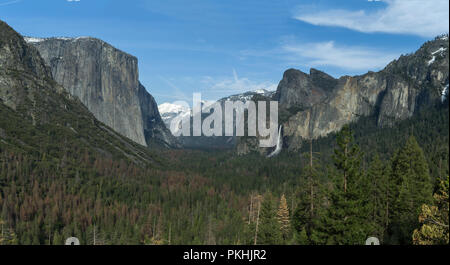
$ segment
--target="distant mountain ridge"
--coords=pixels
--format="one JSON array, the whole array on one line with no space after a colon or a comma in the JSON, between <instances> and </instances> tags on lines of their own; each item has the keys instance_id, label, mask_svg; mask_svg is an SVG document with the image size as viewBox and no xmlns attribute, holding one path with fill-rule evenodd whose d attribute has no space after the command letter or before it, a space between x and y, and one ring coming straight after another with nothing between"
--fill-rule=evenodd
<instances>
[{"instance_id":1,"label":"distant mountain ridge","mask_svg":"<svg viewBox=\"0 0 450 265\"><path fill-rule=\"evenodd\" d=\"M225 136L217 137L207 137L203 136L199 137L187 137L181 136L176 138L178 138L182 146L186 148L197 148L204 149L215 148L228 149L233 148L236 144L236 137L229 137ZM162 118L168 129L169 128L173 119L179 115L183 116L188 115L192 117L192 112L191 107L170 103L163 103L158 106ZM240 101L245 102L252 99L254 96L258 95L266 97L273 97L276 91L269 91L265 89L259 89L254 91L250 91L225 97L218 100L219 104L228 101ZM216 102L214 101L206 101L202 103L202 108L209 103ZM203 114L203 118L209 115L207 114Z\"/></svg>"},{"instance_id":2,"label":"distant mountain ridge","mask_svg":"<svg viewBox=\"0 0 450 265\"><path fill-rule=\"evenodd\" d=\"M183 106L178 104L168 103L165 103L158 105L158 108L162 118L166 124L167 127L170 128L170 123L178 114L185 115L189 112L191 112L191 108L187 106ZM262 95L266 97L272 97L275 93L275 91L269 91L265 89L257 89L259 90L244 92L245 93L236 94L219 99L218 102L231 101L240 101L245 102L252 99L256 95Z\"/></svg>"}]
</instances>

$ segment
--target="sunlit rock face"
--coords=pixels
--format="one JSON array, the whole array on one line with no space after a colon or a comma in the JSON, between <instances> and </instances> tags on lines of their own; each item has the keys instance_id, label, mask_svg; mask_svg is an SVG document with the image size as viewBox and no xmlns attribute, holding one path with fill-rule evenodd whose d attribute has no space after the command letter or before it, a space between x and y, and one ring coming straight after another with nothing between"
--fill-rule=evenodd
<instances>
[{"instance_id":1,"label":"sunlit rock face","mask_svg":"<svg viewBox=\"0 0 450 265\"><path fill-rule=\"evenodd\" d=\"M393 126L396 122L413 116L420 108L436 102L443 102L448 93L449 75L449 67L448 36L444 35L426 43L417 51L413 54L405 55L387 65L383 70L358 76L346 76L336 79L315 69L311 69L309 74L291 68L285 72L275 94L272 99L279 101L280 122L283 126L283 143L290 151L299 149L302 141L306 139L315 139L340 130L344 125L357 120L363 116L375 116L378 126L382 127ZM255 145L248 138L238 142L237 152L242 155L255 149Z\"/></svg>"},{"instance_id":2,"label":"sunlit rock face","mask_svg":"<svg viewBox=\"0 0 450 265\"><path fill-rule=\"evenodd\" d=\"M164 124L160 116L155 100L139 82L137 58L119 50L105 42L98 39L86 37L78 38L50 38L46 39L32 38L24 38L29 43L36 47L51 70L53 78L59 83L71 94L79 98L83 103L94 115L98 119L119 133L144 146L149 146L155 141L167 146L176 145L176 141Z\"/></svg>"}]
</instances>

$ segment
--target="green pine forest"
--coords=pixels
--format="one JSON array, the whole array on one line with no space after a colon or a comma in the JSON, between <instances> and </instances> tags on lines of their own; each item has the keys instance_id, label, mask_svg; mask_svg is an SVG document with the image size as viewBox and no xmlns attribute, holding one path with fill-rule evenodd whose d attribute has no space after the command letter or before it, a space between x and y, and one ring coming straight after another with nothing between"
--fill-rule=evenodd
<instances>
[{"instance_id":1,"label":"green pine forest","mask_svg":"<svg viewBox=\"0 0 450 265\"><path fill-rule=\"evenodd\" d=\"M152 163L134 163L118 155L101 156L80 140L68 138L64 128L47 124L37 130L20 122L22 118L1 104L0 115L0 129L20 135L17 145L0 141L0 244L62 245L67 237L76 236L83 245L138 244L223 244L362 245L369 236L377 237L384 244L448 244L449 107L447 98L443 105L439 102L391 128L378 128L374 117L366 117L343 128L341 132L311 142L305 141L300 152L284 152L271 160L257 154L236 157L233 151L155 150L151 156ZM80 123L75 131L84 127Z\"/></svg>"}]
</instances>

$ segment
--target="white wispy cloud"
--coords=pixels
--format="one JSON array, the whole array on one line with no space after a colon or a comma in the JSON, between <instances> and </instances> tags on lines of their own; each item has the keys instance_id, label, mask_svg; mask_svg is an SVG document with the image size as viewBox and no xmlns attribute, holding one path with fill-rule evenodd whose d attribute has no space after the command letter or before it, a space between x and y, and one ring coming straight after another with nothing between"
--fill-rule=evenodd
<instances>
[{"instance_id":1,"label":"white wispy cloud","mask_svg":"<svg viewBox=\"0 0 450 265\"><path fill-rule=\"evenodd\" d=\"M80 2L82 0L65 0L68 2Z\"/></svg>"},{"instance_id":2,"label":"white wispy cloud","mask_svg":"<svg viewBox=\"0 0 450 265\"><path fill-rule=\"evenodd\" d=\"M342 46L336 45L334 41L327 41L329 42L324 42L300 44L287 44L282 46L281 51L290 62L301 62L311 67L330 66L351 70L376 70L386 66L389 62L398 57L398 54L379 50L368 47L356 46Z\"/></svg>"},{"instance_id":3,"label":"white wispy cloud","mask_svg":"<svg viewBox=\"0 0 450 265\"><path fill-rule=\"evenodd\" d=\"M4 6L13 4L21 2L23 0L13 0L15 1L1 2L0 1L0 6Z\"/></svg>"},{"instance_id":4,"label":"white wispy cloud","mask_svg":"<svg viewBox=\"0 0 450 265\"><path fill-rule=\"evenodd\" d=\"M170 87L172 88L172 90L169 95L165 94L160 94L163 95L163 96L175 99L185 101L190 101L192 98L192 96L188 96L181 88L176 85L170 80L167 78L160 75L158 77L163 81Z\"/></svg>"},{"instance_id":5,"label":"white wispy cloud","mask_svg":"<svg viewBox=\"0 0 450 265\"><path fill-rule=\"evenodd\" d=\"M342 27L362 32L370 33L379 32L399 34L410 34L425 37L432 37L449 31L449 0L369 0L369 2L384 2L387 7L372 12L368 12L364 10L353 11L341 9L336 9L310 12L307 8L300 8L298 12L293 18L315 25L324 26L333 26Z\"/></svg>"},{"instance_id":6,"label":"white wispy cloud","mask_svg":"<svg viewBox=\"0 0 450 265\"><path fill-rule=\"evenodd\" d=\"M266 57L272 60L277 60L284 67L303 67L308 68L313 67L320 68L331 67L338 68L345 72L351 71L350 73L380 70L393 60L399 57L400 51L377 48L365 46L349 45L342 45L334 41L314 42L302 42L291 38L290 40L281 42L277 47L267 50L245 50L241 51L242 56L246 58L251 57Z\"/></svg>"},{"instance_id":7,"label":"white wispy cloud","mask_svg":"<svg viewBox=\"0 0 450 265\"><path fill-rule=\"evenodd\" d=\"M272 91L276 90L277 86L276 84L269 81L265 81L259 82L251 80L245 77L240 78L234 68L232 71L232 76L227 77L223 78L215 78L208 76L204 77L201 82L205 86L207 91L215 93L222 95L229 95L241 93L263 89L267 90Z\"/></svg>"}]
</instances>

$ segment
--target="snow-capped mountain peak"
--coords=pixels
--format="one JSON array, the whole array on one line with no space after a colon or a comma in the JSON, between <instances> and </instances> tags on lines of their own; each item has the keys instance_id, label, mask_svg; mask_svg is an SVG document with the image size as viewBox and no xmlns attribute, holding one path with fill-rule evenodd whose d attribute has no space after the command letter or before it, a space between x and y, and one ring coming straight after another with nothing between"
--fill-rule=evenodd
<instances>
[{"instance_id":1,"label":"snow-capped mountain peak","mask_svg":"<svg viewBox=\"0 0 450 265\"><path fill-rule=\"evenodd\" d=\"M263 94L263 95L269 92L268 90L264 89L258 89L254 91L255 93L259 94Z\"/></svg>"},{"instance_id":2,"label":"snow-capped mountain peak","mask_svg":"<svg viewBox=\"0 0 450 265\"><path fill-rule=\"evenodd\" d=\"M186 115L192 115L192 111L190 107L180 104L179 104L175 103L165 103L158 105L158 107L161 117L168 128L172 120L179 115L185 116ZM269 91L265 89L258 89L256 90L247 92L240 94L233 95L221 99L217 102L232 101L243 101L245 102L252 99L254 95L261 95L267 97L272 97L276 91ZM203 100L202 99L201 104L202 111L203 110L217 101Z\"/></svg>"},{"instance_id":3,"label":"snow-capped mountain peak","mask_svg":"<svg viewBox=\"0 0 450 265\"><path fill-rule=\"evenodd\" d=\"M168 103L164 103L160 105L158 105L158 107L160 114L169 113L175 113L186 112L190 110L187 106L184 106L176 104Z\"/></svg>"}]
</instances>

